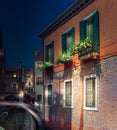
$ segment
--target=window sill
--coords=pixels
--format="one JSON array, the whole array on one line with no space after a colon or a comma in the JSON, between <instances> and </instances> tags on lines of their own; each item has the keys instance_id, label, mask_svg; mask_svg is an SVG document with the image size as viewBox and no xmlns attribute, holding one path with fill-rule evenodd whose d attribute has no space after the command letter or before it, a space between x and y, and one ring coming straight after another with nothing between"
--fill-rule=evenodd
<instances>
[{"instance_id":1,"label":"window sill","mask_svg":"<svg viewBox=\"0 0 117 130\"><path fill-rule=\"evenodd\" d=\"M98 110L97 106L96 108L87 107L82 108L85 110L92 111L98 111Z\"/></svg>"},{"instance_id":2,"label":"window sill","mask_svg":"<svg viewBox=\"0 0 117 130\"><path fill-rule=\"evenodd\" d=\"M73 109L73 106L64 106L64 108L69 109Z\"/></svg>"},{"instance_id":3,"label":"window sill","mask_svg":"<svg viewBox=\"0 0 117 130\"><path fill-rule=\"evenodd\" d=\"M53 107L53 105L46 105L46 107Z\"/></svg>"}]
</instances>

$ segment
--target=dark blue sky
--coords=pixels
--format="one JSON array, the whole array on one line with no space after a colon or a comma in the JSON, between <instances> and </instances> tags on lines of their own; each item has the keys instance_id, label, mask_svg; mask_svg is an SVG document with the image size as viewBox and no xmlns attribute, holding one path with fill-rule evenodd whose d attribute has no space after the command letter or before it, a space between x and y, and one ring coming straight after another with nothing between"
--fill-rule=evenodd
<instances>
[{"instance_id":1,"label":"dark blue sky","mask_svg":"<svg viewBox=\"0 0 117 130\"><path fill-rule=\"evenodd\" d=\"M9 67L14 67L18 66L20 61L22 61L24 66L27 68L34 66L34 49L36 48L40 51L42 51L42 40L38 36L40 32L44 29L51 23L72 4L76 1L74 0L0 0L0 28L3 33L3 46L6 51L6 66Z\"/></svg>"}]
</instances>

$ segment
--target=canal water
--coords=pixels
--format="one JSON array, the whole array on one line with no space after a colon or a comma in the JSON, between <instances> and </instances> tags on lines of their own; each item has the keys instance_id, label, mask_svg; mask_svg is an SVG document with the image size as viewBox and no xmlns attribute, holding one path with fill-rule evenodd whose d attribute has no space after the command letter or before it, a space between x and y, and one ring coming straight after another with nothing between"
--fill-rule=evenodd
<instances>
[{"instance_id":1,"label":"canal water","mask_svg":"<svg viewBox=\"0 0 117 130\"><path fill-rule=\"evenodd\" d=\"M1 109L0 107L0 130L36 130L36 123L34 119L30 113L29 113L25 110L20 108L14 107L9 107L7 108L3 108Z\"/></svg>"}]
</instances>

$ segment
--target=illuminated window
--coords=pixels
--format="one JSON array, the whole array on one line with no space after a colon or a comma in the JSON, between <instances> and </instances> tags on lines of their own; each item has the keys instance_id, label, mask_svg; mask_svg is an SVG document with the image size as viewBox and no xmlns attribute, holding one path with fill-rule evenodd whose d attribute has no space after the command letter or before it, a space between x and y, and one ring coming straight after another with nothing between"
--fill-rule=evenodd
<instances>
[{"instance_id":1,"label":"illuminated window","mask_svg":"<svg viewBox=\"0 0 117 130\"><path fill-rule=\"evenodd\" d=\"M52 85L50 85L52 84L48 85L48 97L47 102L48 100L48 105L50 105L50 107L53 103L53 98L52 89Z\"/></svg>"},{"instance_id":2,"label":"illuminated window","mask_svg":"<svg viewBox=\"0 0 117 130\"><path fill-rule=\"evenodd\" d=\"M13 74L12 76L13 78L17 78L17 74Z\"/></svg>"},{"instance_id":3,"label":"illuminated window","mask_svg":"<svg viewBox=\"0 0 117 130\"><path fill-rule=\"evenodd\" d=\"M64 86L65 84L65 104L64 102L65 107L71 107L72 105L72 81L70 80L66 81L65 80Z\"/></svg>"},{"instance_id":4,"label":"illuminated window","mask_svg":"<svg viewBox=\"0 0 117 130\"><path fill-rule=\"evenodd\" d=\"M54 42L53 41L49 43L46 45L46 51L45 49L46 56L45 54L46 57L45 58L46 62L52 62L53 64L54 60Z\"/></svg>"},{"instance_id":5,"label":"illuminated window","mask_svg":"<svg viewBox=\"0 0 117 130\"><path fill-rule=\"evenodd\" d=\"M62 38L62 52L68 51L67 50L74 42L74 28L70 28L70 29L63 33Z\"/></svg>"},{"instance_id":6,"label":"illuminated window","mask_svg":"<svg viewBox=\"0 0 117 130\"><path fill-rule=\"evenodd\" d=\"M90 110L98 110L97 107L97 79L96 75L89 75L91 76L86 76L84 79L84 108Z\"/></svg>"}]
</instances>

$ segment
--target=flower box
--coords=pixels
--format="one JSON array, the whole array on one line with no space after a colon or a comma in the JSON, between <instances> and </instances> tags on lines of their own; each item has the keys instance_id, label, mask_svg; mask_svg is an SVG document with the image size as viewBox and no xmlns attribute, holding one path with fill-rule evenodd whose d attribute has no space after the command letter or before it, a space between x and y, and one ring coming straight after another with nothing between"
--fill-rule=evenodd
<instances>
[{"instance_id":1,"label":"flower box","mask_svg":"<svg viewBox=\"0 0 117 130\"><path fill-rule=\"evenodd\" d=\"M90 52L88 53L84 54L86 55L79 55L79 60L82 61L92 59L98 59L99 55L97 52Z\"/></svg>"},{"instance_id":2,"label":"flower box","mask_svg":"<svg viewBox=\"0 0 117 130\"><path fill-rule=\"evenodd\" d=\"M52 70L53 66L53 63L51 62L46 62L40 66L40 70L42 71L47 70L45 71Z\"/></svg>"}]
</instances>

